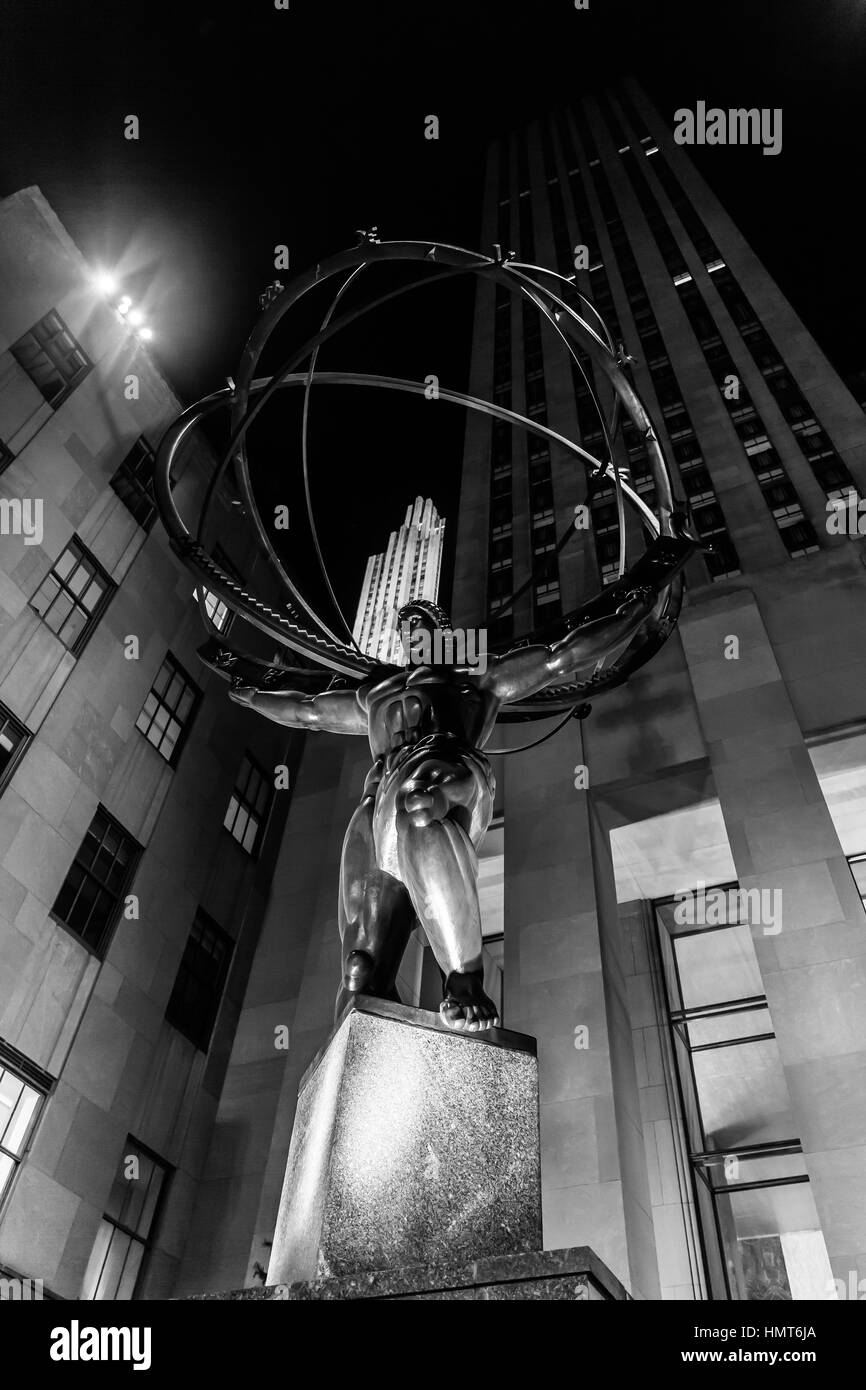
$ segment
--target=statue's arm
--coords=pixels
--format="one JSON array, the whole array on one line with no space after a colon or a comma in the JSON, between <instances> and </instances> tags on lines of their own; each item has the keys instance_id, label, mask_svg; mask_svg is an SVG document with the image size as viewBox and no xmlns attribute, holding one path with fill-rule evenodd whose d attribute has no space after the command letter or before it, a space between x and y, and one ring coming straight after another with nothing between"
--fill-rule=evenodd
<instances>
[{"instance_id":1,"label":"statue's arm","mask_svg":"<svg viewBox=\"0 0 866 1390\"><path fill-rule=\"evenodd\" d=\"M492 662L481 681L503 704L528 698L551 684L568 677L584 666L593 666L604 656L630 639L640 626L653 606L655 594L647 589L629 596L614 615L586 624L550 647L540 645L524 648Z\"/></svg>"},{"instance_id":2,"label":"statue's arm","mask_svg":"<svg viewBox=\"0 0 866 1390\"><path fill-rule=\"evenodd\" d=\"M368 731L368 719L354 689L329 691L312 696L294 691L268 691L245 685L231 687L229 694L234 701L248 706L272 721L290 727L353 735L366 735Z\"/></svg>"}]
</instances>

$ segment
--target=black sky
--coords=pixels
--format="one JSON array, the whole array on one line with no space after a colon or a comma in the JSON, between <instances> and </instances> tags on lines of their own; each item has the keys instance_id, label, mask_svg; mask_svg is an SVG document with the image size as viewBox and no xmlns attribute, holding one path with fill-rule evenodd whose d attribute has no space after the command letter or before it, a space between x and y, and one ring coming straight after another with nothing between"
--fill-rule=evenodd
<instances>
[{"instance_id":1,"label":"black sky","mask_svg":"<svg viewBox=\"0 0 866 1390\"><path fill-rule=\"evenodd\" d=\"M273 246L288 243L294 270L354 242L354 229L377 224L383 237L429 237L477 247L483 154L489 138L626 72L638 76L668 122L677 107L695 105L783 107L785 142L780 156L720 147L697 152L697 164L833 361L842 371L863 367L862 185L866 144L866 0L696 0L593 0L585 13L566 0L525 3L321 3L293 0L285 13L266 0L227 5L0 2L0 194L37 183L92 263L118 268L155 327L154 355L185 400L212 390L233 370L257 313L256 296L273 277ZM357 591L366 554L381 547L415 492L432 495L445 514L454 516L462 421L456 411L422 415L425 403L362 402L356 393L322 403L313 481L329 557L347 604ZM379 335L330 354L331 365L439 374L448 384L463 385L468 357L471 297L459 296L384 322ZM260 439L263 466L279 492L281 471L296 466L289 408ZM140 141L123 140L123 117L138 114ZM440 140L423 140L426 114L440 116Z\"/></svg>"}]
</instances>

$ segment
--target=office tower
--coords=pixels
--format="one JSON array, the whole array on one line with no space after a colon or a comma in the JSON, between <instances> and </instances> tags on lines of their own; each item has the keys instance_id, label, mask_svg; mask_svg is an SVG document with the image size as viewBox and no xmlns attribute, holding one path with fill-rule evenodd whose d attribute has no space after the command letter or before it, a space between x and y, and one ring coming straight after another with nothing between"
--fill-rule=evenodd
<instances>
[{"instance_id":1,"label":"office tower","mask_svg":"<svg viewBox=\"0 0 866 1390\"><path fill-rule=\"evenodd\" d=\"M591 1244L636 1293L654 1298L830 1297L863 1262L866 1112L858 1079L866 1062L862 999L866 970L866 926L859 888L866 878L866 744L864 539L832 526L833 504L865 492L866 440L863 411L673 136L673 111L662 117L631 82L546 116L492 144L487 165L481 244L566 274L605 320L653 419L695 531L714 547L690 561L680 626L661 654L624 687L600 698L579 732L572 724L537 750L500 759L504 828L504 1014L507 1025L538 1036L542 1087L542 1157L546 1245ZM472 416L467 427L453 607L457 624L489 622L491 642L556 631L555 620L616 576L619 535L612 485L590 496L592 528L556 551L587 488L575 465L521 432ZM500 401L601 452L603 435L590 391L605 392L587 354L572 365L555 333L521 297L487 284L478 288L470 393ZM651 506L653 490L641 437L627 424L614 455ZM707 912L700 885L730 886ZM525 744L525 725L496 739ZM512 608L509 597L531 578L530 590ZM587 768L588 791L572 773Z\"/></svg>"},{"instance_id":2,"label":"office tower","mask_svg":"<svg viewBox=\"0 0 866 1390\"><path fill-rule=\"evenodd\" d=\"M420 598L437 601L445 524L431 500L418 497L407 510L404 522L400 529L391 533L386 552L369 557L352 634L361 649L386 664L401 664L405 660L399 636L397 617L400 608L411 599Z\"/></svg>"}]
</instances>

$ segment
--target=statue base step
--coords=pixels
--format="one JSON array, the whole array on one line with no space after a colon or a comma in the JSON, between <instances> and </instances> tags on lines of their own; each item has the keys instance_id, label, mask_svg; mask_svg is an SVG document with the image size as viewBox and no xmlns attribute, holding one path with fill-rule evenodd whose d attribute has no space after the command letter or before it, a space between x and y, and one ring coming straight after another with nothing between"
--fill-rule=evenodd
<instances>
[{"instance_id":1,"label":"statue base step","mask_svg":"<svg viewBox=\"0 0 866 1390\"><path fill-rule=\"evenodd\" d=\"M626 1301L631 1296L588 1247L489 1257L461 1264L417 1265L398 1269L373 1271L340 1277L199 1296L199 1301L227 1300L248 1301L344 1301L361 1299L406 1301L421 1300L548 1301Z\"/></svg>"}]
</instances>

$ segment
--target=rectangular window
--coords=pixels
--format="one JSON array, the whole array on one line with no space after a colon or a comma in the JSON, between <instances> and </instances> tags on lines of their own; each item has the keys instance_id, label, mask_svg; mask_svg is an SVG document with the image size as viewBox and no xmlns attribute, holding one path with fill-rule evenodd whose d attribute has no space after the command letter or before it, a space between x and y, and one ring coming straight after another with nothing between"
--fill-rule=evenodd
<instances>
[{"instance_id":1,"label":"rectangular window","mask_svg":"<svg viewBox=\"0 0 866 1390\"><path fill-rule=\"evenodd\" d=\"M172 765L176 764L201 697L201 692L174 657L168 652L135 725L154 746L164 759Z\"/></svg>"},{"instance_id":2,"label":"rectangular window","mask_svg":"<svg viewBox=\"0 0 866 1390\"><path fill-rule=\"evenodd\" d=\"M52 909L53 918L76 935L98 955L103 957L142 851L141 847L101 805L97 810Z\"/></svg>"},{"instance_id":3,"label":"rectangular window","mask_svg":"<svg viewBox=\"0 0 866 1390\"><path fill-rule=\"evenodd\" d=\"M76 657L80 654L108 604L116 586L102 567L77 538L73 537L39 587L29 605Z\"/></svg>"},{"instance_id":4,"label":"rectangular window","mask_svg":"<svg viewBox=\"0 0 866 1390\"><path fill-rule=\"evenodd\" d=\"M266 772L245 752L242 762L237 782L229 803L223 825L251 856L256 856L260 844L262 827L265 823L270 806L272 791Z\"/></svg>"},{"instance_id":5,"label":"rectangular window","mask_svg":"<svg viewBox=\"0 0 866 1390\"><path fill-rule=\"evenodd\" d=\"M4 705L0 704L0 793L5 788L13 774L16 766L32 737L30 732Z\"/></svg>"},{"instance_id":6,"label":"rectangular window","mask_svg":"<svg viewBox=\"0 0 866 1390\"><path fill-rule=\"evenodd\" d=\"M52 1083L52 1079L15 1050L0 1044L0 1204L7 1192L32 1136L46 1094Z\"/></svg>"},{"instance_id":7,"label":"rectangular window","mask_svg":"<svg viewBox=\"0 0 866 1390\"><path fill-rule=\"evenodd\" d=\"M111 486L140 526L147 532L151 530L157 511L154 489L154 472L155 454L142 435L135 442L110 480Z\"/></svg>"},{"instance_id":8,"label":"rectangular window","mask_svg":"<svg viewBox=\"0 0 866 1390\"><path fill-rule=\"evenodd\" d=\"M55 409L63 402L90 370L92 365L55 310L51 311L11 346L12 355L38 388L46 401Z\"/></svg>"},{"instance_id":9,"label":"rectangular window","mask_svg":"<svg viewBox=\"0 0 866 1390\"><path fill-rule=\"evenodd\" d=\"M203 1052L208 1050L226 979L233 949L232 939L205 913L199 908L188 939L166 1011L165 1019Z\"/></svg>"},{"instance_id":10,"label":"rectangular window","mask_svg":"<svg viewBox=\"0 0 866 1390\"><path fill-rule=\"evenodd\" d=\"M83 1281L80 1299L99 1301L124 1301L134 1299L152 1241L167 1174L167 1166L130 1137L126 1143Z\"/></svg>"}]
</instances>

